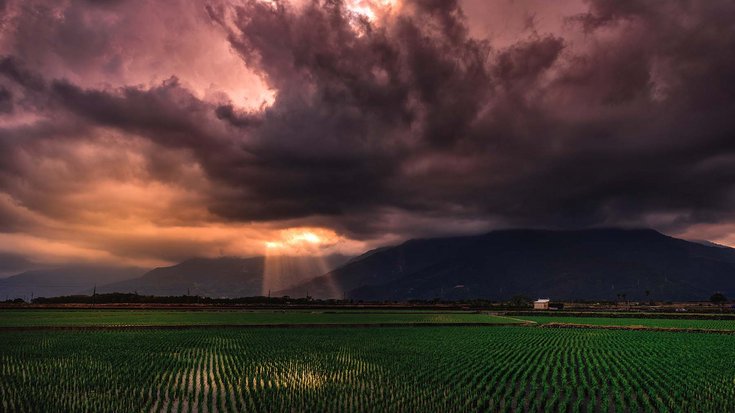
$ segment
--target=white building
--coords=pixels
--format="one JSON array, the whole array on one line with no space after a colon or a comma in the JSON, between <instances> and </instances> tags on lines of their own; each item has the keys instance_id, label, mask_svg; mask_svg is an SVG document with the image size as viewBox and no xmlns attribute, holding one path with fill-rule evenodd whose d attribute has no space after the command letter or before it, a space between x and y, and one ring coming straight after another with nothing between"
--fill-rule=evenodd
<instances>
[{"instance_id":1,"label":"white building","mask_svg":"<svg viewBox=\"0 0 735 413\"><path fill-rule=\"evenodd\" d=\"M550 299L536 299L538 300L534 301L533 306L534 310L547 310L549 309L549 305Z\"/></svg>"}]
</instances>

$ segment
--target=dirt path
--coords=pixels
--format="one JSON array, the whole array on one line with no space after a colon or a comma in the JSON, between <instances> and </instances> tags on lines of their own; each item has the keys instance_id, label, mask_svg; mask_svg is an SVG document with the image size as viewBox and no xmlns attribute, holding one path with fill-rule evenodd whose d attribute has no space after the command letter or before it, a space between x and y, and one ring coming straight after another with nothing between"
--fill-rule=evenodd
<instances>
[{"instance_id":1,"label":"dirt path","mask_svg":"<svg viewBox=\"0 0 735 413\"><path fill-rule=\"evenodd\" d=\"M536 321L517 318L492 313L488 313L488 314L498 318L501 318L515 321L524 324L537 324L537 322Z\"/></svg>"}]
</instances>

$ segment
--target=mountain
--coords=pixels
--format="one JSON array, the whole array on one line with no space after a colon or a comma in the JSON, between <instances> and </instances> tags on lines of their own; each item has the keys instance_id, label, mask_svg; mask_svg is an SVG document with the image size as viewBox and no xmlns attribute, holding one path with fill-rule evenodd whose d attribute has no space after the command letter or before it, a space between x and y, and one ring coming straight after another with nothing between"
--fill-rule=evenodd
<instances>
[{"instance_id":1,"label":"mountain","mask_svg":"<svg viewBox=\"0 0 735 413\"><path fill-rule=\"evenodd\" d=\"M0 253L0 277L6 277L16 275L22 272L43 268L42 266L31 261L30 261L21 255L10 253Z\"/></svg>"},{"instance_id":2,"label":"mountain","mask_svg":"<svg viewBox=\"0 0 735 413\"><path fill-rule=\"evenodd\" d=\"M51 297L55 296L77 294L84 290L92 291L95 286L138 277L145 271L139 268L120 267L82 266L67 266L63 267L34 270L23 272L0 280L0 299L6 299L23 298L28 300L32 297Z\"/></svg>"},{"instance_id":3,"label":"mountain","mask_svg":"<svg viewBox=\"0 0 735 413\"><path fill-rule=\"evenodd\" d=\"M483 298L498 300L520 295L562 299L615 300L620 293L630 300L707 300L714 291L720 291L729 297L735 296L735 249L719 246L715 247L673 238L649 229L592 229L576 231L522 230L505 230L474 236L410 240L400 245L369 252L330 272L305 283L277 293L298 296L308 290L313 297L346 297L367 300L448 299Z\"/></svg>"},{"instance_id":4,"label":"mountain","mask_svg":"<svg viewBox=\"0 0 735 413\"><path fill-rule=\"evenodd\" d=\"M311 257L283 256L265 257L261 256L248 258L234 257L206 258L193 258L172 266L156 268L146 273L141 277L98 287L97 292L134 292L147 295L181 295L186 294L216 297L238 297L267 295L269 290L275 291L283 289L325 273L348 261L350 257L336 254L324 257Z\"/></svg>"},{"instance_id":5,"label":"mountain","mask_svg":"<svg viewBox=\"0 0 735 413\"><path fill-rule=\"evenodd\" d=\"M688 240L688 241L700 244L707 246L721 248L730 248L726 246L706 240L698 240L694 239L692 240Z\"/></svg>"}]
</instances>

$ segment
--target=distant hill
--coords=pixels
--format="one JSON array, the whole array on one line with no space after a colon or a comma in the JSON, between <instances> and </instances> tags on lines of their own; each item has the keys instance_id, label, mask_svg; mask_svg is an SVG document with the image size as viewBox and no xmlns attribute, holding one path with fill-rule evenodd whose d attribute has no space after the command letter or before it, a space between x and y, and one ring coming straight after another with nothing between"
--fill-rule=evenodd
<instances>
[{"instance_id":1,"label":"distant hill","mask_svg":"<svg viewBox=\"0 0 735 413\"><path fill-rule=\"evenodd\" d=\"M724 245L716 243L706 240L698 240L692 239L694 240L688 240L688 241L696 243L707 246L721 248L731 248Z\"/></svg>"},{"instance_id":2,"label":"distant hill","mask_svg":"<svg viewBox=\"0 0 735 413\"><path fill-rule=\"evenodd\" d=\"M351 257L340 255L332 255L325 257L292 257L284 256L267 258L262 256L246 258L236 257L204 258L193 258L172 266L156 268L135 279L104 285L96 290L101 293L116 292L134 292L147 295L182 295L186 294L216 297L240 297L266 295L270 291L280 290L313 278L330 270L348 261Z\"/></svg>"},{"instance_id":3,"label":"distant hill","mask_svg":"<svg viewBox=\"0 0 735 413\"><path fill-rule=\"evenodd\" d=\"M576 231L516 230L494 231L485 235L411 240L400 245L368 252L331 272L295 287L277 293L300 297L307 289L313 297L346 297L365 300L454 299L474 298L507 299L515 295L524 295L531 298L615 300L618 294L625 294L628 300L707 300L714 291L720 291L729 297L735 297L735 250L728 247L704 245L670 237L650 229L595 229Z\"/></svg>"},{"instance_id":4,"label":"distant hill","mask_svg":"<svg viewBox=\"0 0 735 413\"><path fill-rule=\"evenodd\" d=\"M76 294L84 290L92 291L95 285L99 286L109 283L117 282L138 277L144 273L145 269L135 268L105 267L94 266L67 266L55 268L42 269L23 272L0 280L0 300L20 298L28 300L32 297L51 297L65 295Z\"/></svg>"},{"instance_id":5,"label":"distant hill","mask_svg":"<svg viewBox=\"0 0 735 413\"><path fill-rule=\"evenodd\" d=\"M0 277L6 277L19 274L23 272L43 268L43 266L33 262L20 255L11 253L0 253Z\"/></svg>"}]
</instances>

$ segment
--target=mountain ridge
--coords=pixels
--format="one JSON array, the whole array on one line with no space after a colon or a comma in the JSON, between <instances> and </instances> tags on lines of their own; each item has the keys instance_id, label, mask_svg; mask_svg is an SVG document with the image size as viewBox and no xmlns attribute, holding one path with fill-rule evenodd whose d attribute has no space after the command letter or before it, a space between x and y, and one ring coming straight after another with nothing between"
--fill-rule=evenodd
<instances>
[{"instance_id":1,"label":"mountain ridge","mask_svg":"<svg viewBox=\"0 0 735 413\"><path fill-rule=\"evenodd\" d=\"M359 257L333 271L301 285L277 293L291 295L308 290L312 296L321 298L335 288L348 297L359 300L464 299L472 298L507 299L514 295L549 296L558 299L586 299L615 300L620 293L631 299L686 300L706 299L716 290L735 295L735 250L731 248L707 246L668 236L647 228L598 228L582 230L507 229L477 235L409 240L401 244Z\"/></svg>"},{"instance_id":2,"label":"mountain ridge","mask_svg":"<svg viewBox=\"0 0 735 413\"><path fill-rule=\"evenodd\" d=\"M170 266L154 268L138 278L110 284L98 288L97 292L134 292L147 295L182 295L186 294L216 297L239 297L265 295L271 290L281 289L288 285L292 285L326 272L351 258L343 255L335 254L324 257L294 256L284 256L268 257L262 256L240 257L219 257L215 258L199 257L191 258Z\"/></svg>"},{"instance_id":3,"label":"mountain ridge","mask_svg":"<svg viewBox=\"0 0 735 413\"><path fill-rule=\"evenodd\" d=\"M48 297L77 294L85 290L91 291L97 286L120 281L137 277L144 273L145 269L134 267L117 267L86 265L69 265L64 266L30 270L19 273L0 280L0 296L8 299L21 298L28 299L32 297Z\"/></svg>"},{"instance_id":4,"label":"mountain ridge","mask_svg":"<svg viewBox=\"0 0 735 413\"><path fill-rule=\"evenodd\" d=\"M615 300L623 293L630 300L704 300L717 290L729 296L735 295L735 249L716 244L678 239L647 228L598 228L581 230L507 229L474 235L411 239L396 245L376 248L355 257L336 255L325 257L195 257L170 266L124 273L99 267L83 276L74 267L52 270L30 271L0 280L0 293L10 298L91 293L95 284L97 292L135 292L148 295L200 295L216 297L234 297L263 295L326 298L350 298L358 300L462 299L479 298L501 300L517 295L551 297L555 299ZM47 287L55 283L64 288L43 290L44 282Z\"/></svg>"}]
</instances>

